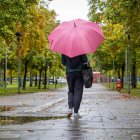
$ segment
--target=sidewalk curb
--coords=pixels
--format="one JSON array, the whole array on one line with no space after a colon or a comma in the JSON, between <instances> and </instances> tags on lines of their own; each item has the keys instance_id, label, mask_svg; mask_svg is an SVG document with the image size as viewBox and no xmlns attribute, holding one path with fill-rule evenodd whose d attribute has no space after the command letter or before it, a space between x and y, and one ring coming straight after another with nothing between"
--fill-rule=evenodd
<instances>
[{"instance_id":1,"label":"sidewalk curb","mask_svg":"<svg viewBox=\"0 0 140 140\"><path fill-rule=\"evenodd\" d=\"M38 106L28 110L24 111L26 113L31 112L29 113L34 112L32 113L38 112L44 109L48 109L55 105L56 104L65 100L67 97L63 97L65 98L58 99L54 101L54 100L48 103Z\"/></svg>"}]
</instances>

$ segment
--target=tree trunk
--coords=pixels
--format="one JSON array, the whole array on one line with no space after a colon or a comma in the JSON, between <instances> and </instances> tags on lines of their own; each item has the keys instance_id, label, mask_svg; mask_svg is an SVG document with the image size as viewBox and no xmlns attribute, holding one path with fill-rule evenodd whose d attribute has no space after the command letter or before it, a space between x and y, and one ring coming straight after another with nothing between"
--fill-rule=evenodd
<instances>
[{"instance_id":1,"label":"tree trunk","mask_svg":"<svg viewBox=\"0 0 140 140\"><path fill-rule=\"evenodd\" d=\"M121 79L120 70L119 68L117 72L118 72L118 79Z\"/></svg>"},{"instance_id":2,"label":"tree trunk","mask_svg":"<svg viewBox=\"0 0 140 140\"><path fill-rule=\"evenodd\" d=\"M25 60L25 65L24 72L23 85L22 89L25 90L26 88L26 82L27 72L28 64L28 60Z\"/></svg>"},{"instance_id":3,"label":"tree trunk","mask_svg":"<svg viewBox=\"0 0 140 140\"><path fill-rule=\"evenodd\" d=\"M53 83L54 85L55 77L55 71L53 71Z\"/></svg>"},{"instance_id":4,"label":"tree trunk","mask_svg":"<svg viewBox=\"0 0 140 140\"><path fill-rule=\"evenodd\" d=\"M47 87L47 74L48 66L48 62L46 58L46 63L44 71L45 71L44 76L44 89L48 88Z\"/></svg>"},{"instance_id":5,"label":"tree trunk","mask_svg":"<svg viewBox=\"0 0 140 140\"><path fill-rule=\"evenodd\" d=\"M5 65L5 61L3 67L4 72L3 79L4 83L6 80L6 72Z\"/></svg>"},{"instance_id":6,"label":"tree trunk","mask_svg":"<svg viewBox=\"0 0 140 140\"><path fill-rule=\"evenodd\" d=\"M36 71L35 80L35 86L37 86L37 80L38 80L37 76L37 72Z\"/></svg>"},{"instance_id":7,"label":"tree trunk","mask_svg":"<svg viewBox=\"0 0 140 140\"><path fill-rule=\"evenodd\" d=\"M132 73L131 77L132 77L131 81L132 85L132 88L136 88L137 86L137 81L136 72L136 68L135 64L133 64L132 69Z\"/></svg>"},{"instance_id":8,"label":"tree trunk","mask_svg":"<svg viewBox=\"0 0 140 140\"><path fill-rule=\"evenodd\" d=\"M12 78L13 80L12 74L12 70L10 70L10 83L11 85L13 83Z\"/></svg>"},{"instance_id":9,"label":"tree trunk","mask_svg":"<svg viewBox=\"0 0 140 140\"><path fill-rule=\"evenodd\" d=\"M122 66L121 71L122 69L122 79L121 77L122 86L123 88L124 78L125 66L125 62Z\"/></svg>"},{"instance_id":10,"label":"tree trunk","mask_svg":"<svg viewBox=\"0 0 140 140\"><path fill-rule=\"evenodd\" d=\"M44 80L44 89L46 89L47 79L47 69L45 69Z\"/></svg>"},{"instance_id":11,"label":"tree trunk","mask_svg":"<svg viewBox=\"0 0 140 140\"><path fill-rule=\"evenodd\" d=\"M134 56L132 64L132 68L131 81L132 88L136 88L137 86L137 82L136 69L136 52L134 52L134 55L132 56Z\"/></svg>"},{"instance_id":12,"label":"tree trunk","mask_svg":"<svg viewBox=\"0 0 140 140\"><path fill-rule=\"evenodd\" d=\"M39 82L38 89L41 89L41 76L42 70L39 70Z\"/></svg>"},{"instance_id":13,"label":"tree trunk","mask_svg":"<svg viewBox=\"0 0 140 140\"><path fill-rule=\"evenodd\" d=\"M33 78L32 75L32 70L30 68L30 87L32 87Z\"/></svg>"}]
</instances>

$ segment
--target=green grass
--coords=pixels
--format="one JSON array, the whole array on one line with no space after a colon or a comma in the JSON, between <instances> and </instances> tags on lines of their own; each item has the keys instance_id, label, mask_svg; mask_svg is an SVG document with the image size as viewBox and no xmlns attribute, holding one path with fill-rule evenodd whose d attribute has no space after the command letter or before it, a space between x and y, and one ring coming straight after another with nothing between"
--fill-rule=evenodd
<instances>
[{"instance_id":1,"label":"green grass","mask_svg":"<svg viewBox=\"0 0 140 140\"><path fill-rule=\"evenodd\" d=\"M132 88L134 89L130 88L130 95L140 97L140 85L138 85L136 89ZM102 84L104 85L108 88L112 90L113 90L113 83L109 83L111 84L107 83ZM127 88L124 84L124 88L121 89L120 93L128 94L127 93ZM116 88L116 83L114 83L114 90L117 91Z\"/></svg>"},{"instance_id":2,"label":"green grass","mask_svg":"<svg viewBox=\"0 0 140 140\"><path fill-rule=\"evenodd\" d=\"M64 87L65 85L66 84L61 85L63 84L56 84L58 85L52 84L47 85L47 87L48 88L44 89L44 85L41 85L41 89L37 89L39 88L35 86L29 87L29 85L28 83L25 90L23 90L21 86L20 90L20 94L31 93L40 92L44 92L57 89L58 88ZM4 87L0 87L0 96L9 96L13 95L18 94L18 87L17 83L13 83L15 84L11 84L7 85L7 89L6 92Z\"/></svg>"}]
</instances>

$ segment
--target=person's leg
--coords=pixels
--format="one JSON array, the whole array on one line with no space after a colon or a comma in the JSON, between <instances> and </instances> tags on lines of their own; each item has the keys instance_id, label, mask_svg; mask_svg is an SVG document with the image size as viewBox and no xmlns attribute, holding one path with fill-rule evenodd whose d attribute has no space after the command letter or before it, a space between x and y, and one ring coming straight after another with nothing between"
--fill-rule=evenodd
<instances>
[{"instance_id":1,"label":"person's leg","mask_svg":"<svg viewBox=\"0 0 140 140\"><path fill-rule=\"evenodd\" d=\"M74 77L73 73L67 73L67 77L68 91L68 103L69 109L72 109L74 106Z\"/></svg>"},{"instance_id":2,"label":"person's leg","mask_svg":"<svg viewBox=\"0 0 140 140\"><path fill-rule=\"evenodd\" d=\"M83 80L82 73L81 72L77 72L76 75L75 83L74 94L74 113L78 113L79 107L80 109L80 104L82 99L83 91Z\"/></svg>"}]
</instances>

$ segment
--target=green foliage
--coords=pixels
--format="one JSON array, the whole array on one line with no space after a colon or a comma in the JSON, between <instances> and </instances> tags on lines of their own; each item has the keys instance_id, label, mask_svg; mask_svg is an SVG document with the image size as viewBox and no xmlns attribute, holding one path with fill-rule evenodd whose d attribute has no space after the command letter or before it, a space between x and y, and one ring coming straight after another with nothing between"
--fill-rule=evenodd
<instances>
[{"instance_id":1,"label":"green foliage","mask_svg":"<svg viewBox=\"0 0 140 140\"><path fill-rule=\"evenodd\" d=\"M132 51L131 56L132 60L133 58L133 51L139 52L140 40L140 28L139 24L140 20L140 1L138 0L110 0L101 1L99 0L89 0L89 7L90 5L89 13L89 17L91 21L93 21L100 22L105 36L105 40L101 48L95 53L95 57L97 60L97 64L96 64L100 69L105 70L103 69L109 70L112 68L111 63L114 58L115 66L115 70L117 70L121 68L121 67L125 62L125 51L128 44L128 40L126 32L130 34L130 47L131 47L130 51ZM136 55L136 59L138 59L138 55ZM102 58L102 62L100 62L100 58Z\"/></svg>"},{"instance_id":2,"label":"green foliage","mask_svg":"<svg viewBox=\"0 0 140 140\"><path fill-rule=\"evenodd\" d=\"M58 75L58 69L63 66L58 61L56 66L55 62L56 60L60 60L60 56L49 51L49 47L48 36L53 29L59 24L56 20L56 14L54 10L49 10L45 1L35 0L18 0L20 1L14 0L0 0L0 43L1 41L0 50L0 73L1 74L3 79L3 69L6 58L6 51L7 53L7 57L8 67L7 74L8 78L13 76L17 78L18 58L17 60L18 54L18 44L17 39L15 35L16 32L19 31L23 34L22 35L20 42L20 56L21 62L20 60L21 72L21 77L23 77L23 73L25 76L25 65L26 65L27 71L27 76L29 76L29 68L33 70L34 75L38 70L42 70L43 71L49 68L53 70L49 70L51 75L53 74L55 69L56 75ZM43 72L42 75L44 74Z\"/></svg>"},{"instance_id":3,"label":"green foliage","mask_svg":"<svg viewBox=\"0 0 140 140\"><path fill-rule=\"evenodd\" d=\"M41 68L42 70L45 65L45 60L46 60L44 55L40 54L37 55L33 57L33 61L35 65L40 71Z\"/></svg>"}]
</instances>

